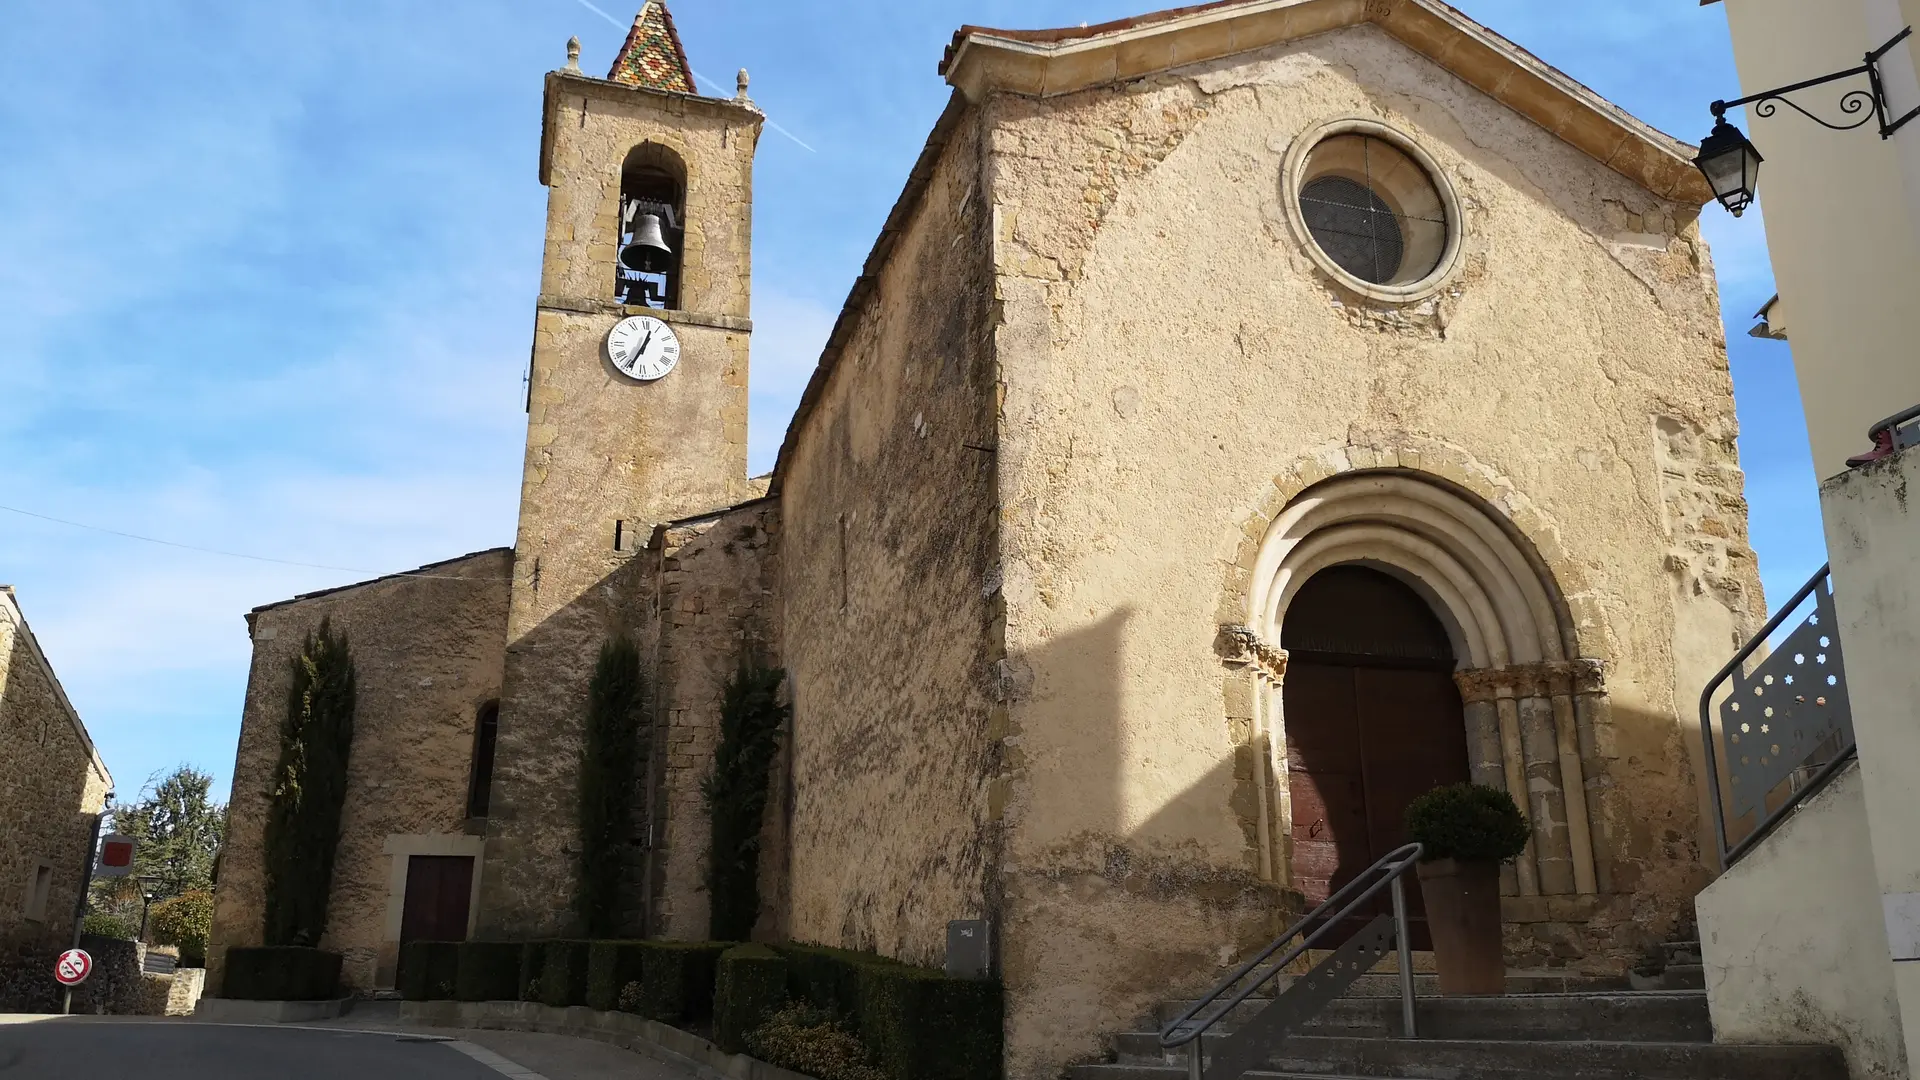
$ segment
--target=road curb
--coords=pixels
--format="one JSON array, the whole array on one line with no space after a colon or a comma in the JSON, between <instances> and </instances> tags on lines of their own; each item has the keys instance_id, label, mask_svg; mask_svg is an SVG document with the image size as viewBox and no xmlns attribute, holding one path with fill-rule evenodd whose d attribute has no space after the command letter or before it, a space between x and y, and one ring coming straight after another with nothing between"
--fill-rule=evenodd
<instances>
[{"instance_id":1,"label":"road curb","mask_svg":"<svg viewBox=\"0 0 1920 1080\"><path fill-rule=\"evenodd\" d=\"M728 1053L700 1036L629 1013L596 1011L583 1007L551 1007L532 1002L503 1001L481 1002L402 1002L399 1016L403 1024L430 1027L525 1031L592 1039L693 1071L702 1080L810 1080L814 1079L743 1055Z\"/></svg>"}]
</instances>

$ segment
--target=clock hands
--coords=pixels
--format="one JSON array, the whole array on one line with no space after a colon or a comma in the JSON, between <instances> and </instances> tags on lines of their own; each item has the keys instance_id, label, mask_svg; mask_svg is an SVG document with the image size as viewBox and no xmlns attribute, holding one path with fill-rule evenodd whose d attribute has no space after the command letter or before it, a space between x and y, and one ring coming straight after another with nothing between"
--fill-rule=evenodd
<instances>
[{"instance_id":1,"label":"clock hands","mask_svg":"<svg viewBox=\"0 0 1920 1080\"><path fill-rule=\"evenodd\" d=\"M642 355L646 352L654 331L650 327L646 336L640 345L636 350L636 355Z\"/></svg>"}]
</instances>

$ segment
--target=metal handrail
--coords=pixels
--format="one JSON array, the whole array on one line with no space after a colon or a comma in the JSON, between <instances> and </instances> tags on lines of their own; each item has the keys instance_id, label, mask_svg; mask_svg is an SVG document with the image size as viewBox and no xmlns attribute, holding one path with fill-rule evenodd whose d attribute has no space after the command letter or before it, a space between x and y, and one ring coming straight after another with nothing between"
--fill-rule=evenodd
<instances>
[{"instance_id":1,"label":"metal handrail","mask_svg":"<svg viewBox=\"0 0 1920 1080\"><path fill-rule=\"evenodd\" d=\"M1705 754L1706 776L1723 872L1763 838L1804 800L1821 789L1846 764L1855 756L1856 747L1852 744L1843 747L1809 779L1772 812L1764 815L1756 827L1736 844L1729 846L1726 811L1721 792L1715 730L1710 704L1718 689L1756 652L1765 645L1774 633L1830 576L1829 564L1822 566L1735 656L1709 680L1702 692L1699 705Z\"/></svg>"},{"instance_id":2,"label":"metal handrail","mask_svg":"<svg viewBox=\"0 0 1920 1080\"><path fill-rule=\"evenodd\" d=\"M1157 1041L1164 1050L1190 1044L1193 1080L1201 1078L1203 1035L1345 919L1384 888L1391 885L1401 988L1402 1016L1406 1037L1417 1038L1404 882L1404 875L1418 863L1425 849L1413 842L1382 857L1293 925L1288 930L1222 980L1162 1030ZM1321 925L1204 1020L1194 1023L1195 1017L1309 926L1370 878L1376 878L1334 915L1321 921Z\"/></svg>"}]
</instances>

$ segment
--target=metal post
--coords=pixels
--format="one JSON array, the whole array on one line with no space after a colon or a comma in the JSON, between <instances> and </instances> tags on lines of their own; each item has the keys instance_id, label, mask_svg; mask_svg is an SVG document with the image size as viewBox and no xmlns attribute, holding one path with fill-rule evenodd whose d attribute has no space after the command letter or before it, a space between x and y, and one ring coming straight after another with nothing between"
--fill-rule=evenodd
<instances>
[{"instance_id":1,"label":"metal post","mask_svg":"<svg viewBox=\"0 0 1920 1080\"><path fill-rule=\"evenodd\" d=\"M1188 1074L1189 1080L1204 1080L1203 1050L1204 1032L1195 1037L1193 1041L1189 1043L1189 1067Z\"/></svg>"},{"instance_id":2,"label":"metal post","mask_svg":"<svg viewBox=\"0 0 1920 1080\"><path fill-rule=\"evenodd\" d=\"M1396 932L1401 1003L1405 1037L1409 1039L1417 1038L1414 985L1410 942L1403 874L1397 873L1390 879Z\"/></svg>"},{"instance_id":3,"label":"metal post","mask_svg":"<svg viewBox=\"0 0 1920 1080\"><path fill-rule=\"evenodd\" d=\"M79 894L76 905L70 948L79 948L84 927L84 920L88 903L92 874L97 853L101 827L105 813L93 815L89 840L84 859ZM62 1015L70 1014L72 987L66 987L63 992ZM113 798L113 792L108 792L105 800L110 805Z\"/></svg>"}]
</instances>

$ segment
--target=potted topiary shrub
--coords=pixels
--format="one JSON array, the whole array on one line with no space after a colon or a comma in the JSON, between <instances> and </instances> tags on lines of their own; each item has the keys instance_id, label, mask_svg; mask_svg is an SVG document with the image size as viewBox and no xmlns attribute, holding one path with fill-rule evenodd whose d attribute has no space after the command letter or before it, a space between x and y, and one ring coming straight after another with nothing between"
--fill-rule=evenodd
<instances>
[{"instance_id":1,"label":"potted topiary shrub","mask_svg":"<svg viewBox=\"0 0 1920 1080\"><path fill-rule=\"evenodd\" d=\"M1432 939L1440 992L1444 995L1503 995L1506 977L1502 946L1499 866L1523 853L1530 835L1529 823L1508 793L1495 787L1464 783L1434 789L1414 800L1407 809L1406 822L1411 838L1425 847L1417 870Z\"/></svg>"}]
</instances>

